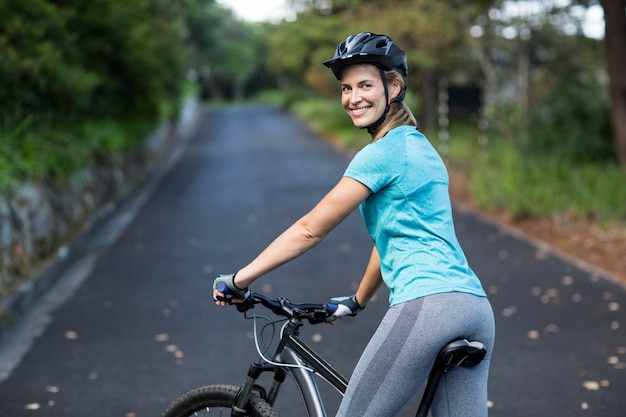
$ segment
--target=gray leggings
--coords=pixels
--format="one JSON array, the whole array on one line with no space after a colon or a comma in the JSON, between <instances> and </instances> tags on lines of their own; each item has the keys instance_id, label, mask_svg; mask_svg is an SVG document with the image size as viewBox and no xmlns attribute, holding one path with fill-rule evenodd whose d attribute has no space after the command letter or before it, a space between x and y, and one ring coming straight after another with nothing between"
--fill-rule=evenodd
<instances>
[{"instance_id":1,"label":"gray leggings","mask_svg":"<svg viewBox=\"0 0 626 417\"><path fill-rule=\"evenodd\" d=\"M474 368L457 368L444 375L440 383L431 409L433 417L487 417L487 384L490 359L495 337L494 317L491 306L487 298L456 292L431 295L390 307L362 355L353 373L344 398L337 413L337 417L394 417L426 380L439 350L447 343L459 337L481 341L487 347L487 355L484 361Z\"/></svg>"}]
</instances>

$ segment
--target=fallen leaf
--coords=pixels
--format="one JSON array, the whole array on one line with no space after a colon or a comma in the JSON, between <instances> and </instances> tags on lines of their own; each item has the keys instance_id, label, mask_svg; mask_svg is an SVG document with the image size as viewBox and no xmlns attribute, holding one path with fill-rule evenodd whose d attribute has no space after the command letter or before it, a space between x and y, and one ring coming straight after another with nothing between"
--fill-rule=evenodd
<instances>
[{"instance_id":1,"label":"fallen leaf","mask_svg":"<svg viewBox=\"0 0 626 417\"><path fill-rule=\"evenodd\" d=\"M39 403L28 403L30 404L26 404L25 407L26 410L39 410L41 407Z\"/></svg>"},{"instance_id":2,"label":"fallen leaf","mask_svg":"<svg viewBox=\"0 0 626 417\"><path fill-rule=\"evenodd\" d=\"M515 314L517 310L518 309L514 306L510 306L512 307L505 308L502 312L502 316L507 317L509 317Z\"/></svg>"},{"instance_id":3,"label":"fallen leaf","mask_svg":"<svg viewBox=\"0 0 626 417\"><path fill-rule=\"evenodd\" d=\"M66 331L65 334L65 336L67 339L74 340L78 338L78 333L75 331Z\"/></svg>"},{"instance_id":4,"label":"fallen leaf","mask_svg":"<svg viewBox=\"0 0 626 417\"><path fill-rule=\"evenodd\" d=\"M169 340L169 335L166 333L162 333L154 336L154 341L157 342L164 342Z\"/></svg>"},{"instance_id":5,"label":"fallen leaf","mask_svg":"<svg viewBox=\"0 0 626 417\"><path fill-rule=\"evenodd\" d=\"M539 338L540 333L536 330L532 330L528 332L527 337L534 340Z\"/></svg>"},{"instance_id":6,"label":"fallen leaf","mask_svg":"<svg viewBox=\"0 0 626 417\"><path fill-rule=\"evenodd\" d=\"M60 392L60 388L57 386L47 386L46 389L46 391L52 393L56 393Z\"/></svg>"},{"instance_id":7,"label":"fallen leaf","mask_svg":"<svg viewBox=\"0 0 626 417\"><path fill-rule=\"evenodd\" d=\"M604 293L603 291L603 299L606 301L610 301L615 299L615 295L609 291L605 291Z\"/></svg>"},{"instance_id":8,"label":"fallen leaf","mask_svg":"<svg viewBox=\"0 0 626 417\"><path fill-rule=\"evenodd\" d=\"M555 324L549 324L544 328L544 332L549 334L553 334L558 333L559 329L559 326Z\"/></svg>"},{"instance_id":9,"label":"fallen leaf","mask_svg":"<svg viewBox=\"0 0 626 417\"><path fill-rule=\"evenodd\" d=\"M583 388L584 388L590 391L596 391L600 389L600 385L598 382L594 381L584 381L582 384Z\"/></svg>"}]
</instances>

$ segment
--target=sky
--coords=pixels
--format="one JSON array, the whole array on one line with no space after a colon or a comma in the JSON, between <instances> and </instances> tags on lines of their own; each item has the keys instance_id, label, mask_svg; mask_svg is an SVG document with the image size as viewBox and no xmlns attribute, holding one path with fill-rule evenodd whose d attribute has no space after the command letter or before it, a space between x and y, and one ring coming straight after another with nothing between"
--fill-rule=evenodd
<instances>
[{"instance_id":1,"label":"sky","mask_svg":"<svg viewBox=\"0 0 626 417\"><path fill-rule=\"evenodd\" d=\"M244 20L252 22L264 21L277 22L284 18L290 19L290 12L287 6L287 0L217 0L217 2L233 10L238 17ZM598 4L586 11L584 31L586 36L601 39L604 35L604 18L602 9ZM552 0L557 2L562 1L568 3L568 0ZM532 1L526 2L532 5Z\"/></svg>"},{"instance_id":2,"label":"sky","mask_svg":"<svg viewBox=\"0 0 626 417\"><path fill-rule=\"evenodd\" d=\"M217 0L218 3L232 9L238 17L244 20L252 22L265 21L278 21L288 16L288 10L286 6L287 0Z\"/></svg>"}]
</instances>

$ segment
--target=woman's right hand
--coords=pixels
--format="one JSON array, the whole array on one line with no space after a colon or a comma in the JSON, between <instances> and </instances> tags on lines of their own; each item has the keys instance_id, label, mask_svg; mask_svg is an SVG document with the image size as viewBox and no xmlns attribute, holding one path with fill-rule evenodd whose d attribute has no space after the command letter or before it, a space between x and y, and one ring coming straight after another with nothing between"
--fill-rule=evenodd
<instances>
[{"instance_id":1,"label":"woman's right hand","mask_svg":"<svg viewBox=\"0 0 626 417\"><path fill-rule=\"evenodd\" d=\"M226 275L220 275L214 280L213 287L213 298L218 306L224 306L228 304L240 303L246 300L250 295L250 291L246 288L242 289L237 287L234 282L235 274L228 274Z\"/></svg>"}]
</instances>

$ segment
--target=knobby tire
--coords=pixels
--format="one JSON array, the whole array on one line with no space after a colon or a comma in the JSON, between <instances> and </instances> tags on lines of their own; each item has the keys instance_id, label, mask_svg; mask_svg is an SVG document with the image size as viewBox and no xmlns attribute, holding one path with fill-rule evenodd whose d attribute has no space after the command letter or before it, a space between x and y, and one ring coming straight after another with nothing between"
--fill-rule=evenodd
<instances>
[{"instance_id":1,"label":"knobby tire","mask_svg":"<svg viewBox=\"0 0 626 417\"><path fill-rule=\"evenodd\" d=\"M230 410L235 401L239 387L228 385L210 385L198 388L183 395L173 402L163 413L160 417L180 417L203 416L230 416ZM248 409L248 417L278 417L278 415L266 401L255 395L250 398Z\"/></svg>"}]
</instances>

